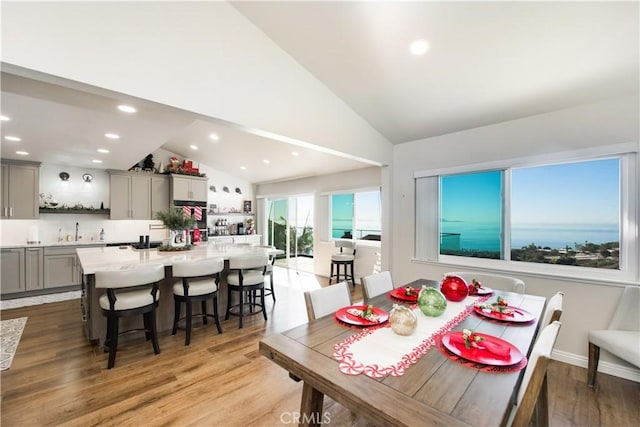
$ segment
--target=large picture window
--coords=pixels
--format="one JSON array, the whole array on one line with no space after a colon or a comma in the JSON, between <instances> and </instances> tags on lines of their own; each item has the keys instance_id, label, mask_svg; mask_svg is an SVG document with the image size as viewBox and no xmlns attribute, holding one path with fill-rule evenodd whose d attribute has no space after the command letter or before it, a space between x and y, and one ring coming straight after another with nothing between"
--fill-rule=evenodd
<instances>
[{"instance_id":1,"label":"large picture window","mask_svg":"<svg viewBox=\"0 0 640 427\"><path fill-rule=\"evenodd\" d=\"M636 262L638 254L636 152L568 162L564 161L553 164L526 164L525 160L512 167L496 167L484 170L442 170L437 173L416 178L416 259L478 265L470 260L480 258L502 263L506 269L516 269L525 263L546 264L546 269L574 267L620 272L622 277L635 277L637 270ZM495 268L500 268L498 264L489 264ZM433 236L438 236L435 246Z\"/></svg>"},{"instance_id":2,"label":"large picture window","mask_svg":"<svg viewBox=\"0 0 640 427\"><path fill-rule=\"evenodd\" d=\"M372 240L380 240L381 236L381 200L380 191L366 191L331 195L331 238L338 238L357 239Z\"/></svg>"}]
</instances>

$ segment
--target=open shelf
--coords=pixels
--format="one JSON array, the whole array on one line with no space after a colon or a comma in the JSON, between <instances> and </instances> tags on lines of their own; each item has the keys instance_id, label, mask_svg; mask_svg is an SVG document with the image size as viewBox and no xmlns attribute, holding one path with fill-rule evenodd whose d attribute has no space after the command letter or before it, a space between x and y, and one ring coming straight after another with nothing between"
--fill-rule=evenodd
<instances>
[{"instance_id":1,"label":"open shelf","mask_svg":"<svg viewBox=\"0 0 640 427\"><path fill-rule=\"evenodd\" d=\"M66 214L97 214L110 215L110 209L93 209L85 208L87 209L61 208L42 208L38 208L40 213Z\"/></svg>"}]
</instances>

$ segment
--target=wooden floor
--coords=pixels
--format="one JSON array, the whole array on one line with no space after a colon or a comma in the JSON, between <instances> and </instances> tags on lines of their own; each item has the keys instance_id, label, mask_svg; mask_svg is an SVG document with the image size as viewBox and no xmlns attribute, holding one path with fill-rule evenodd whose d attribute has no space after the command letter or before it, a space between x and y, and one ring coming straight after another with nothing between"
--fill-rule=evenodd
<instances>
[{"instance_id":1,"label":"wooden floor","mask_svg":"<svg viewBox=\"0 0 640 427\"><path fill-rule=\"evenodd\" d=\"M269 426L293 424L299 407L302 385L291 380L285 371L259 354L257 342L264 336L293 327L306 321L302 291L326 285L326 279L276 267L275 276L278 302L269 304L269 321L265 323L260 315L251 317L241 331L237 327L237 317L223 322L224 334L218 335L213 325L196 325L189 348L184 346L184 330L173 336L164 333L160 338L161 355L154 355L150 344L141 339L126 343L119 349L114 370L106 370L107 354L85 340L78 300L1 311L2 319L29 316L12 368L1 373L1 426L92 425L145 426L167 425L178 426ZM640 384L601 374L595 391L585 385L585 369L553 361L549 378L552 426L640 426ZM353 417L348 410L326 398L325 413L331 426L368 425L366 419ZM362 298L359 285L353 294L354 302Z\"/></svg>"}]
</instances>

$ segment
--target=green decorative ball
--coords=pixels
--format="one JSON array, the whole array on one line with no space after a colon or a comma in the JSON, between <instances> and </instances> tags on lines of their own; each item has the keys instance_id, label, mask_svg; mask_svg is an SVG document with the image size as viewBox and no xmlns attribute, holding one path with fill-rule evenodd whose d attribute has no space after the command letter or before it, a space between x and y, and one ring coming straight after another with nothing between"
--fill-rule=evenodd
<instances>
[{"instance_id":1,"label":"green decorative ball","mask_svg":"<svg viewBox=\"0 0 640 427\"><path fill-rule=\"evenodd\" d=\"M447 302L445 297L438 289L430 287L423 286L418 296L417 304L424 315L431 317L437 317L443 314L447 306Z\"/></svg>"}]
</instances>

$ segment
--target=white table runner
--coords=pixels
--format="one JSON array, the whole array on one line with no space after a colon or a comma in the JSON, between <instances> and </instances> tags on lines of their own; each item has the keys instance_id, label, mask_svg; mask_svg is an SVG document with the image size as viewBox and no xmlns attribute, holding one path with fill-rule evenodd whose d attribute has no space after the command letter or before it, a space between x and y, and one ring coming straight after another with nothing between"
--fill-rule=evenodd
<instances>
[{"instance_id":1,"label":"white table runner","mask_svg":"<svg viewBox=\"0 0 640 427\"><path fill-rule=\"evenodd\" d=\"M400 376L435 344L437 339L452 329L468 316L473 309L473 304L478 301L485 301L489 296L475 297L470 296L461 302L455 302L447 301L447 307L443 315L436 317L427 317L416 306L412 307L418 319L417 328L411 336L401 336L394 333L389 324L379 328L368 328L335 345L333 357L338 361L340 371L349 375L357 375L363 373L374 378L381 378L388 375Z\"/></svg>"}]
</instances>

